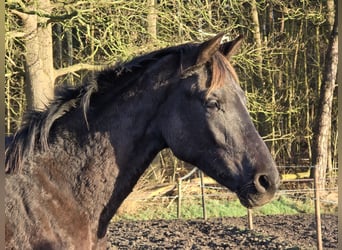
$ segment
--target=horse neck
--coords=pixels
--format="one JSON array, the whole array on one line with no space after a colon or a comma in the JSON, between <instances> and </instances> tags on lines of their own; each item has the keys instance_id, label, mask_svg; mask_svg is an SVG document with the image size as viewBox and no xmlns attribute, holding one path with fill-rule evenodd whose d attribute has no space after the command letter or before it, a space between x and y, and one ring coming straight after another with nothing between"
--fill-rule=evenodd
<instances>
[{"instance_id":1,"label":"horse neck","mask_svg":"<svg viewBox=\"0 0 342 250\"><path fill-rule=\"evenodd\" d=\"M110 104L101 114L101 116L96 115L96 125L95 130L100 131L110 127L106 133L108 137L104 139L107 141L107 146L112 153L113 157L107 156L107 160L102 157L104 163L99 167L104 176L110 176L111 180L106 180L107 185L103 185L104 190L100 194L104 196L101 204L105 201L105 206L102 208L98 228L98 237L103 237L109 222L122 202L130 193L140 177L146 169L158 152L166 146L160 134L157 119L160 108L166 98L170 86L166 83L162 84L151 81L145 83L145 89L137 91L128 98L118 98L118 102ZM104 124L106 128L99 128ZM92 123L90 118L90 128Z\"/></svg>"}]
</instances>

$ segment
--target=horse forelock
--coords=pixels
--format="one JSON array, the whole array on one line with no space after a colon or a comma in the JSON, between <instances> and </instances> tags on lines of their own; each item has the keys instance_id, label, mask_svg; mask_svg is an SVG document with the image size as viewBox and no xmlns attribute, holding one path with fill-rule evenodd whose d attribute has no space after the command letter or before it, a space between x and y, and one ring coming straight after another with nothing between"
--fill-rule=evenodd
<instances>
[{"instance_id":1,"label":"horse forelock","mask_svg":"<svg viewBox=\"0 0 342 250\"><path fill-rule=\"evenodd\" d=\"M216 52L209 61L203 64L197 64L192 66L188 68L183 71L181 77L186 78L196 73L199 69L205 65L208 65L210 68L211 74L208 85L206 87L208 88L206 92L208 96L212 91L213 91L223 86L225 83L228 76L238 85L239 81L238 76L234 68L228 60L220 52Z\"/></svg>"},{"instance_id":2,"label":"horse forelock","mask_svg":"<svg viewBox=\"0 0 342 250\"><path fill-rule=\"evenodd\" d=\"M237 84L239 81L236 71L230 63L221 53L218 52L213 55L211 62L212 64L212 75L210 85L207 92L208 94L212 92L214 90L223 86L225 82L225 77L226 79L228 72L232 78Z\"/></svg>"}]
</instances>

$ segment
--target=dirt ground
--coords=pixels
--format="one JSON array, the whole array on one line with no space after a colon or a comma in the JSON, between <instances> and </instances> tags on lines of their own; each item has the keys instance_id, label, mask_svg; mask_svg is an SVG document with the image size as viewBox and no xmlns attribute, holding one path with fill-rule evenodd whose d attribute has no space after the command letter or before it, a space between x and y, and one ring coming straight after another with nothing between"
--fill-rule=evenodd
<instances>
[{"instance_id":1,"label":"dirt ground","mask_svg":"<svg viewBox=\"0 0 342 250\"><path fill-rule=\"evenodd\" d=\"M108 231L108 238L112 249L145 249L235 249L311 249L316 249L316 239L315 220L314 215L301 214L303 215L283 216L284 215L271 216L254 216L254 231L247 230L247 218L219 218L204 220L161 220L139 221L120 221L111 224ZM338 223L338 219L337 215L322 215L322 223L323 245L323 249L337 249Z\"/></svg>"}]
</instances>

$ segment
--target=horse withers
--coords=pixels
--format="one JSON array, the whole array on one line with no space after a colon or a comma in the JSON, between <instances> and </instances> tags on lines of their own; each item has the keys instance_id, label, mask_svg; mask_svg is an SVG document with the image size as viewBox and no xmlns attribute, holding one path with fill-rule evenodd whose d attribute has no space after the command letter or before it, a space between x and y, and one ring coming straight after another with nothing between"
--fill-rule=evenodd
<instances>
[{"instance_id":1,"label":"horse withers","mask_svg":"<svg viewBox=\"0 0 342 250\"><path fill-rule=\"evenodd\" d=\"M279 183L279 175L270 153L254 126L247 110L245 96L239 84L237 75L230 62L232 56L240 46L242 38L220 44L223 34L219 35L202 43L185 44L152 52L96 73L96 77L77 87L65 86L58 90L54 99L46 110L27 112L20 128L6 150L6 249L106 249L106 228L120 205L132 190L139 178L159 151L168 146L178 158L195 165L218 182L237 194L242 204L249 208L265 204L273 198Z\"/></svg>"}]
</instances>

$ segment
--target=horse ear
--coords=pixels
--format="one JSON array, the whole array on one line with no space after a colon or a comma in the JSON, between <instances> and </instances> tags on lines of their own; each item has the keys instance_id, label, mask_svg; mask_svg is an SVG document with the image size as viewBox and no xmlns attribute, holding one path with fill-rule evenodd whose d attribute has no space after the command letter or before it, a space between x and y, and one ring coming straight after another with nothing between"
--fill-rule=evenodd
<instances>
[{"instance_id":1,"label":"horse ear","mask_svg":"<svg viewBox=\"0 0 342 250\"><path fill-rule=\"evenodd\" d=\"M202 43L200 46L200 51L197 58L196 64L201 64L206 63L219 48L220 46L221 40L224 34L225 33L219 33L219 34L207 41Z\"/></svg>"},{"instance_id":2,"label":"horse ear","mask_svg":"<svg viewBox=\"0 0 342 250\"><path fill-rule=\"evenodd\" d=\"M241 44L243 40L243 36L241 35L235 39L231 41L221 44L219 49L222 54L229 60L230 60L233 55L237 52L240 47Z\"/></svg>"}]
</instances>

